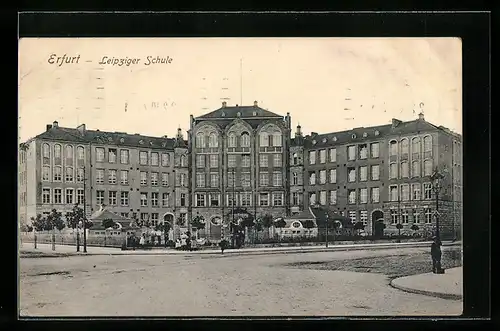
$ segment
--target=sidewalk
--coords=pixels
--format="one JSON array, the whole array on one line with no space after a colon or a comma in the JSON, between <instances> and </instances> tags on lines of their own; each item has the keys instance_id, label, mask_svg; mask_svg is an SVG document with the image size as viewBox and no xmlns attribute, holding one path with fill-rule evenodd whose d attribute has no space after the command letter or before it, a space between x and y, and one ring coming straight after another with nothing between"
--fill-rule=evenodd
<instances>
[{"instance_id":1,"label":"sidewalk","mask_svg":"<svg viewBox=\"0 0 500 331\"><path fill-rule=\"evenodd\" d=\"M76 247L73 245L56 245L54 252L51 244L37 244L37 249L34 249L34 243L23 243L23 246L18 248L20 252L36 252L55 255L63 254L76 255L190 255L194 254L211 255L221 255L220 249L209 249L197 251L179 251L172 249L155 248L150 250L127 250L123 251L119 248L87 246L87 254L83 253L83 246L80 247L80 252L76 252ZM248 255L271 254L305 253L310 252L322 252L351 250L395 248L416 247L429 247L431 242L410 242L408 243L392 243L370 244L331 245L327 248L323 246L271 247L263 248L252 248L228 249L224 251L224 255ZM461 243L453 243L458 245Z\"/></svg>"},{"instance_id":2,"label":"sidewalk","mask_svg":"<svg viewBox=\"0 0 500 331\"><path fill-rule=\"evenodd\" d=\"M393 279L390 284L394 287L403 291L425 295L438 297L446 299L461 300L463 295L463 268L461 267L447 269L444 274L440 274L428 273L404 277Z\"/></svg>"}]
</instances>

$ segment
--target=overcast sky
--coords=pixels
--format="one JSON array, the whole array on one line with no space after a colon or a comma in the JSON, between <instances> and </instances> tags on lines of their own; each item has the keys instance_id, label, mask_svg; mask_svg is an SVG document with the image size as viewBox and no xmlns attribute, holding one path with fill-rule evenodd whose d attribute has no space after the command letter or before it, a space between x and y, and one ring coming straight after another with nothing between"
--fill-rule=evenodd
<instances>
[{"instance_id":1,"label":"overcast sky","mask_svg":"<svg viewBox=\"0 0 500 331\"><path fill-rule=\"evenodd\" d=\"M157 136L174 136L178 127L189 129L189 115L198 116L221 107L222 98L229 98L228 105L252 105L256 99L262 108L284 115L290 111L293 127L300 123L305 133L313 132L324 133L359 127L390 123L391 119L413 120L422 109L428 122L447 127L458 133L462 133L462 76L461 41L456 38L223 38L106 39L28 39L20 39L19 56L19 113L20 139L23 141L44 131L46 125L57 120L60 126L74 127L84 122L89 129L135 133ZM115 66L99 63L104 56L111 58L141 59L138 64ZM56 56L79 57L78 63L49 64L51 53ZM173 59L167 64L146 65L148 56Z\"/></svg>"}]
</instances>

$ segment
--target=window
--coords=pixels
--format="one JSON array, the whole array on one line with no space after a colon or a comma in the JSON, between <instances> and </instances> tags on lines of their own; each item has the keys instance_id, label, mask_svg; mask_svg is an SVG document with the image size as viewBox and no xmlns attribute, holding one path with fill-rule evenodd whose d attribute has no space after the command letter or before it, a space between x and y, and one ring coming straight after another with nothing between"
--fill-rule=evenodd
<instances>
[{"instance_id":1,"label":"window","mask_svg":"<svg viewBox=\"0 0 500 331\"><path fill-rule=\"evenodd\" d=\"M398 201L398 186L396 185L391 185L389 189L389 193L390 195L389 200L392 201Z\"/></svg>"},{"instance_id":2,"label":"window","mask_svg":"<svg viewBox=\"0 0 500 331\"><path fill-rule=\"evenodd\" d=\"M251 193L249 192L243 192L239 194L241 195L240 196L241 206L247 207L245 206L251 206Z\"/></svg>"},{"instance_id":3,"label":"window","mask_svg":"<svg viewBox=\"0 0 500 331\"><path fill-rule=\"evenodd\" d=\"M282 185L282 174L279 172L274 172L273 175L273 186L278 186L278 187Z\"/></svg>"},{"instance_id":4,"label":"window","mask_svg":"<svg viewBox=\"0 0 500 331\"><path fill-rule=\"evenodd\" d=\"M140 165L147 165L148 163L148 152L144 151L141 151L140 154Z\"/></svg>"},{"instance_id":5,"label":"window","mask_svg":"<svg viewBox=\"0 0 500 331\"><path fill-rule=\"evenodd\" d=\"M396 179L397 177L397 164L395 163L391 163L389 167L389 175L390 179Z\"/></svg>"},{"instance_id":6,"label":"window","mask_svg":"<svg viewBox=\"0 0 500 331\"><path fill-rule=\"evenodd\" d=\"M123 185L128 185L128 171L126 170L121 170L120 173L120 183Z\"/></svg>"},{"instance_id":7,"label":"window","mask_svg":"<svg viewBox=\"0 0 500 331\"><path fill-rule=\"evenodd\" d=\"M373 143L370 145L371 149L371 157L374 158L378 158L379 156L379 143L377 142L378 143Z\"/></svg>"},{"instance_id":8,"label":"window","mask_svg":"<svg viewBox=\"0 0 500 331\"><path fill-rule=\"evenodd\" d=\"M368 149L366 144L361 144L363 145L359 145L359 158L362 159L367 159L368 155Z\"/></svg>"},{"instance_id":9,"label":"window","mask_svg":"<svg viewBox=\"0 0 500 331\"><path fill-rule=\"evenodd\" d=\"M159 193L157 192L152 192L151 195L151 206L154 207L158 207L159 199Z\"/></svg>"},{"instance_id":10,"label":"window","mask_svg":"<svg viewBox=\"0 0 500 331\"><path fill-rule=\"evenodd\" d=\"M109 171L108 176L108 180L109 184L116 184L117 180L117 171L115 170L107 170Z\"/></svg>"},{"instance_id":11,"label":"window","mask_svg":"<svg viewBox=\"0 0 500 331\"><path fill-rule=\"evenodd\" d=\"M96 183L99 184L103 184L104 182L104 169L96 169Z\"/></svg>"},{"instance_id":12,"label":"window","mask_svg":"<svg viewBox=\"0 0 500 331\"><path fill-rule=\"evenodd\" d=\"M319 194L320 200L320 204L322 205L326 205L327 201L327 192L325 191L320 191Z\"/></svg>"},{"instance_id":13,"label":"window","mask_svg":"<svg viewBox=\"0 0 500 331\"><path fill-rule=\"evenodd\" d=\"M236 166L236 155L232 154L230 155L228 155L228 167L231 168L235 168Z\"/></svg>"},{"instance_id":14,"label":"window","mask_svg":"<svg viewBox=\"0 0 500 331\"><path fill-rule=\"evenodd\" d=\"M315 172L310 172L309 175L309 184L311 185L315 185L316 183L316 176Z\"/></svg>"},{"instance_id":15,"label":"window","mask_svg":"<svg viewBox=\"0 0 500 331\"><path fill-rule=\"evenodd\" d=\"M401 154L404 155L409 153L409 142L407 138L401 140Z\"/></svg>"},{"instance_id":16,"label":"window","mask_svg":"<svg viewBox=\"0 0 500 331\"><path fill-rule=\"evenodd\" d=\"M196 186L199 187L205 187L205 173L197 173L196 176Z\"/></svg>"},{"instance_id":17,"label":"window","mask_svg":"<svg viewBox=\"0 0 500 331\"><path fill-rule=\"evenodd\" d=\"M412 200L420 200L420 184L418 183L413 183L412 185L411 183L412 191Z\"/></svg>"},{"instance_id":18,"label":"window","mask_svg":"<svg viewBox=\"0 0 500 331\"><path fill-rule=\"evenodd\" d=\"M401 165L401 176L404 178L408 178L409 176L409 169L408 162L402 162Z\"/></svg>"},{"instance_id":19,"label":"window","mask_svg":"<svg viewBox=\"0 0 500 331\"><path fill-rule=\"evenodd\" d=\"M155 227L158 225L158 221L159 215L158 213L151 213L151 224L154 228Z\"/></svg>"},{"instance_id":20,"label":"window","mask_svg":"<svg viewBox=\"0 0 500 331\"><path fill-rule=\"evenodd\" d=\"M401 185L401 200L404 201L409 201L410 199L409 185L408 184L405 184Z\"/></svg>"},{"instance_id":21,"label":"window","mask_svg":"<svg viewBox=\"0 0 500 331\"><path fill-rule=\"evenodd\" d=\"M73 204L74 202L73 203L74 190L72 188L68 188L67 190L66 188L66 204Z\"/></svg>"},{"instance_id":22,"label":"window","mask_svg":"<svg viewBox=\"0 0 500 331\"><path fill-rule=\"evenodd\" d=\"M375 181L378 180L379 180L380 172L380 166L378 165L372 165L371 168L371 179Z\"/></svg>"},{"instance_id":23,"label":"window","mask_svg":"<svg viewBox=\"0 0 500 331\"><path fill-rule=\"evenodd\" d=\"M354 146L348 146L347 148L348 156L348 160L351 161L355 160L356 158L356 147Z\"/></svg>"},{"instance_id":24,"label":"window","mask_svg":"<svg viewBox=\"0 0 500 331\"><path fill-rule=\"evenodd\" d=\"M115 191L109 191L108 194L108 199L109 205L113 206L117 204L117 192Z\"/></svg>"},{"instance_id":25,"label":"window","mask_svg":"<svg viewBox=\"0 0 500 331\"><path fill-rule=\"evenodd\" d=\"M49 181L50 179L50 167L48 166L43 166L42 180L45 181Z\"/></svg>"},{"instance_id":26,"label":"window","mask_svg":"<svg viewBox=\"0 0 500 331\"><path fill-rule=\"evenodd\" d=\"M204 148L205 146L205 137L203 133L202 132L198 132L200 133L197 133L196 138L195 145L196 143L196 148Z\"/></svg>"},{"instance_id":27,"label":"window","mask_svg":"<svg viewBox=\"0 0 500 331\"><path fill-rule=\"evenodd\" d=\"M186 195L185 193L181 193L180 196L180 206L186 206Z\"/></svg>"},{"instance_id":28,"label":"window","mask_svg":"<svg viewBox=\"0 0 500 331\"><path fill-rule=\"evenodd\" d=\"M62 181L62 168L58 166L54 167L54 179L52 180L57 181L59 182Z\"/></svg>"},{"instance_id":29,"label":"window","mask_svg":"<svg viewBox=\"0 0 500 331\"><path fill-rule=\"evenodd\" d=\"M109 149L108 152L108 162L111 163L116 163L117 151L116 149Z\"/></svg>"},{"instance_id":30,"label":"window","mask_svg":"<svg viewBox=\"0 0 500 331\"><path fill-rule=\"evenodd\" d=\"M61 204L62 202L62 189L58 188L55 188L54 191L54 203L57 204Z\"/></svg>"},{"instance_id":31,"label":"window","mask_svg":"<svg viewBox=\"0 0 500 331\"><path fill-rule=\"evenodd\" d=\"M250 155L243 155L242 158L241 166L244 167L250 167Z\"/></svg>"},{"instance_id":32,"label":"window","mask_svg":"<svg viewBox=\"0 0 500 331\"><path fill-rule=\"evenodd\" d=\"M196 167L199 168L204 168L205 166L205 155L196 155Z\"/></svg>"},{"instance_id":33,"label":"window","mask_svg":"<svg viewBox=\"0 0 500 331\"><path fill-rule=\"evenodd\" d=\"M61 157L61 145L57 144L55 145L54 146L54 159L60 159Z\"/></svg>"},{"instance_id":34,"label":"window","mask_svg":"<svg viewBox=\"0 0 500 331\"><path fill-rule=\"evenodd\" d=\"M356 223L356 211L349 211L349 218L350 218L352 223Z\"/></svg>"},{"instance_id":35,"label":"window","mask_svg":"<svg viewBox=\"0 0 500 331\"><path fill-rule=\"evenodd\" d=\"M158 186L159 174L158 172L152 172L151 175L151 185L154 186Z\"/></svg>"},{"instance_id":36,"label":"window","mask_svg":"<svg viewBox=\"0 0 500 331\"><path fill-rule=\"evenodd\" d=\"M391 141L390 144L390 156L395 156L397 155L397 151L398 147L397 141Z\"/></svg>"},{"instance_id":37,"label":"window","mask_svg":"<svg viewBox=\"0 0 500 331\"><path fill-rule=\"evenodd\" d=\"M361 212L360 210L360 220L363 224L364 225L366 226L368 222L368 212L366 210L362 210Z\"/></svg>"},{"instance_id":38,"label":"window","mask_svg":"<svg viewBox=\"0 0 500 331\"><path fill-rule=\"evenodd\" d=\"M352 189L348 190L348 203L351 204L355 204L356 202L356 190Z\"/></svg>"},{"instance_id":39,"label":"window","mask_svg":"<svg viewBox=\"0 0 500 331\"><path fill-rule=\"evenodd\" d=\"M330 183L336 183L337 181L337 170L335 169L330 169Z\"/></svg>"},{"instance_id":40,"label":"window","mask_svg":"<svg viewBox=\"0 0 500 331\"><path fill-rule=\"evenodd\" d=\"M228 193L227 196L227 206L236 206L236 202L237 200L236 194L230 193Z\"/></svg>"},{"instance_id":41,"label":"window","mask_svg":"<svg viewBox=\"0 0 500 331\"><path fill-rule=\"evenodd\" d=\"M408 210L402 210L401 219L401 223L403 224L407 224L409 223L409 219Z\"/></svg>"},{"instance_id":42,"label":"window","mask_svg":"<svg viewBox=\"0 0 500 331\"><path fill-rule=\"evenodd\" d=\"M234 132L230 132L228 135L227 142L228 140L228 147L231 148L235 148L236 146L236 136Z\"/></svg>"},{"instance_id":43,"label":"window","mask_svg":"<svg viewBox=\"0 0 500 331\"><path fill-rule=\"evenodd\" d=\"M209 147L212 148L217 148L218 146L218 141L217 134L215 132L211 132L209 135Z\"/></svg>"},{"instance_id":44,"label":"window","mask_svg":"<svg viewBox=\"0 0 500 331\"><path fill-rule=\"evenodd\" d=\"M320 150L319 153L320 163L322 164L326 163L326 150Z\"/></svg>"},{"instance_id":45,"label":"window","mask_svg":"<svg viewBox=\"0 0 500 331\"><path fill-rule=\"evenodd\" d=\"M161 179L162 186L168 186L169 184L169 174L167 173L162 173L161 176L162 176Z\"/></svg>"},{"instance_id":46,"label":"window","mask_svg":"<svg viewBox=\"0 0 500 331\"><path fill-rule=\"evenodd\" d=\"M391 224L397 224L398 222L398 214L397 210L393 209L392 208L390 212L391 220Z\"/></svg>"},{"instance_id":47,"label":"window","mask_svg":"<svg viewBox=\"0 0 500 331\"><path fill-rule=\"evenodd\" d=\"M292 185L298 185L298 174L294 172L292 175Z\"/></svg>"},{"instance_id":48,"label":"window","mask_svg":"<svg viewBox=\"0 0 500 331\"><path fill-rule=\"evenodd\" d=\"M148 222L149 218L149 214L147 213L141 213L140 215L141 225L143 225Z\"/></svg>"},{"instance_id":49,"label":"window","mask_svg":"<svg viewBox=\"0 0 500 331\"><path fill-rule=\"evenodd\" d=\"M201 193L197 193L196 196L196 206L199 207L205 207L205 194Z\"/></svg>"},{"instance_id":50,"label":"window","mask_svg":"<svg viewBox=\"0 0 500 331\"><path fill-rule=\"evenodd\" d=\"M241 176L241 183L243 187L250 187L251 185L250 177L251 179L250 173L242 173Z\"/></svg>"},{"instance_id":51,"label":"window","mask_svg":"<svg viewBox=\"0 0 500 331\"><path fill-rule=\"evenodd\" d=\"M356 171L354 167L350 167L349 169L348 167L348 182L355 182L356 180Z\"/></svg>"},{"instance_id":52,"label":"window","mask_svg":"<svg viewBox=\"0 0 500 331\"><path fill-rule=\"evenodd\" d=\"M331 192L330 190L330 204L332 205L336 205L337 203L337 192L336 190L332 190Z\"/></svg>"},{"instance_id":53,"label":"window","mask_svg":"<svg viewBox=\"0 0 500 331\"><path fill-rule=\"evenodd\" d=\"M250 147L250 137L248 133L244 132L241 136L241 143L240 141L241 147Z\"/></svg>"},{"instance_id":54,"label":"window","mask_svg":"<svg viewBox=\"0 0 500 331\"><path fill-rule=\"evenodd\" d=\"M319 178L320 184L326 184L326 170L320 170L319 174Z\"/></svg>"},{"instance_id":55,"label":"window","mask_svg":"<svg viewBox=\"0 0 500 331\"><path fill-rule=\"evenodd\" d=\"M419 177L420 175L420 166L419 161L413 161L412 164L412 176L415 177Z\"/></svg>"},{"instance_id":56,"label":"window","mask_svg":"<svg viewBox=\"0 0 500 331\"><path fill-rule=\"evenodd\" d=\"M50 147L47 143L43 144L43 158L50 158Z\"/></svg>"},{"instance_id":57,"label":"window","mask_svg":"<svg viewBox=\"0 0 500 331\"><path fill-rule=\"evenodd\" d=\"M67 145L65 149L66 158L66 162L68 162L68 161L72 163L73 157L73 147L71 145Z\"/></svg>"},{"instance_id":58,"label":"window","mask_svg":"<svg viewBox=\"0 0 500 331\"><path fill-rule=\"evenodd\" d=\"M129 193L125 191L122 191L120 194L120 202L121 206L128 206L129 204Z\"/></svg>"},{"instance_id":59,"label":"window","mask_svg":"<svg viewBox=\"0 0 500 331\"><path fill-rule=\"evenodd\" d=\"M140 203L142 207L144 207L148 205L147 201L148 199L148 194L145 192L141 192L140 195Z\"/></svg>"},{"instance_id":60,"label":"window","mask_svg":"<svg viewBox=\"0 0 500 331\"><path fill-rule=\"evenodd\" d=\"M129 151L127 150L122 149L121 151L120 149L120 163L123 164L128 164L129 162Z\"/></svg>"},{"instance_id":61,"label":"window","mask_svg":"<svg viewBox=\"0 0 500 331\"><path fill-rule=\"evenodd\" d=\"M298 155L297 153L293 153L292 160L292 165L297 165L298 163Z\"/></svg>"},{"instance_id":62,"label":"window","mask_svg":"<svg viewBox=\"0 0 500 331\"><path fill-rule=\"evenodd\" d=\"M210 186L213 187L218 187L219 185L219 174L215 173L211 173L213 174L210 174Z\"/></svg>"},{"instance_id":63,"label":"window","mask_svg":"<svg viewBox=\"0 0 500 331\"><path fill-rule=\"evenodd\" d=\"M315 205L316 203L316 193L312 192L310 193L309 194L309 204L311 205Z\"/></svg>"},{"instance_id":64,"label":"window","mask_svg":"<svg viewBox=\"0 0 500 331\"><path fill-rule=\"evenodd\" d=\"M432 137L430 136L425 136L424 139L424 152L426 157L431 155L432 150Z\"/></svg>"},{"instance_id":65,"label":"window","mask_svg":"<svg viewBox=\"0 0 500 331\"><path fill-rule=\"evenodd\" d=\"M316 164L316 151L309 151L309 164L313 165Z\"/></svg>"},{"instance_id":66,"label":"window","mask_svg":"<svg viewBox=\"0 0 500 331\"><path fill-rule=\"evenodd\" d=\"M273 206L283 206L283 193L279 192L273 192Z\"/></svg>"},{"instance_id":67,"label":"window","mask_svg":"<svg viewBox=\"0 0 500 331\"><path fill-rule=\"evenodd\" d=\"M276 132L278 133L274 133L272 137L273 137L273 146L277 147L281 147L282 145L282 136L280 132Z\"/></svg>"},{"instance_id":68,"label":"window","mask_svg":"<svg viewBox=\"0 0 500 331\"><path fill-rule=\"evenodd\" d=\"M168 193L162 193L162 204L164 207L168 207L169 206L170 194Z\"/></svg>"},{"instance_id":69,"label":"window","mask_svg":"<svg viewBox=\"0 0 500 331\"><path fill-rule=\"evenodd\" d=\"M269 145L269 136L267 132L261 132L259 136L260 146L263 147L268 147Z\"/></svg>"},{"instance_id":70,"label":"window","mask_svg":"<svg viewBox=\"0 0 500 331\"><path fill-rule=\"evenodd\" d=\"M146 186L147 184L147 172L141 171L140 174L140 185L142 186Z\"/></svg>"},{"instance_id":71,"label":"window","mask_svg":"<svg viewBox=\"0 0 500 331\"><path fill-rule=\"evenodd\" d=\"M269 204L269 193L260 193L259 196L259 205L262 206L268 206Z\"/></svg>"},{"instance_id":72,"label":"window","mask_svg":"<svg viewBox=\"0 0 500 331\"><path fill-rule=\"evenodd\" d=\"M368 169L368 167L366 166L362 166L359 168L360 174L360 181L367 181Z\"/></svg>"},{"instance_id":73,"label":"window","mask_svg":"<svg viewBox=\"0 0 500 331\"><path fill-rule=\"evenodd\" d=\"M180 174L179 175L179 185L183 187L186 186L186 174L182 173Z\"/></svg>"},{"instance_id":74,"label":"window","mask_svg":"<svg viewBox=\"0 0 500 331\"><path fill-rule=\"evenodd\" d=\"M96 150L96 162L104 162L105 158L105 152L104 148L97 147Z\"/></svg>"},{"instance_id":75,"label":"window","mask_svg":"<svg viewBox=\"0 0 500 331\"><path fill-rule=\"evenodd\" d=\"M282 165L282 155L280 154L274 154L273 159L273 166L276 167L281 167Z\"/></svg>"},{"instance_id":76,"label":"window","mask_svg":"<svg viewBox=\"0 0 500 331\"><path fill-rule=\"evenodd\" d=\"M227 185L228 187L232 187L235 186L236 182L235 184L235 173L233 172L228 172L227 175Z\"/></svg>"},{"instance_id":77,"label":"window","mask_svg":"<svg viewBox=\"0 0 500 331\"><path fill-rule=\"evenodd\" d=\"M259 163L260 167L268 167L268 155L266 154L261 154L259 157Z\"/></svg>"},{"instance_id":78,"label":"window","mask_svg":"<svg viewBox=\"0 0 500 331\"><path fill-rule=\"evenodd\" d=\"M158 166L159 164L159 154L156 152L152 152L151 155L151 165L154 166Z\"/></svg>"},{"instance_id":79,"label":"window","mask_svg":"<svg viewBox=\"0 0 500 331\"><path fill-rule=\"evenodd\" d=\"M423 184L424 196L424 200L425 198L427 200L432 199L432 185L429 183L425 183Z\"/></svg>"},{"instance_id":80,"label":"window","mask_svg":"<svg viewBox=\"0 0 500 331\"><path fill-rule=\"evenodd\" d=\"M431 224L432 222L432 210L430 208L426 208L424 214L425 212L425 223L427 224Z\"/></svg>"},{"instance_id":81,"label":"window","mask_svg":"<svg viewBox=\"0 0 500 331\"><path fill-rule=\"evenodd\" d=\"M45 204L50 204L51 199L50 198L50 188L43 188L42 191L42 203Z\"/></svg>"},{"instance_id":82,"label":"window","mask_svg":"<svg viewBox=\"0 0 500 331\"><path fill-rule=\"evenodd\" d=\"M329 150L329 157L331 163L336 162L337 157L336 148L333 148Z\"/></svg>"},{"instance_id":83,"label":"window","mask_svg":"<svg viewBox=\"0 0 500 331\"><path fill-rule=\"evenodd\" d=\"M84 190L82 189L78 189L77 192L77 204L82 205L84 204Z\"/></svg>"},{"instance_id":84,"label":"window","mask_svg":"<svg viewBox=\"0 0 500 331\"><path fill-rule=\"evenodd\" d=\"M218 168L218 155L214 154L213 154L209 156L210 164L210 168Z\"/></svg>"},{"instance_id":85,"label":"window","mask_svg":"<svg viewBox=\"0 0 500 331\"><path fill-rule=\"evenodd\" d=\"M268 173L260 173L259 176L259 180L260 186L268 186L269 184L269 180Z\"/></svg>"},{"instance_id":86,"label":"window","mask_svg":"<svg viewBox=\"0 0 500 331\"><path fill-rule=\"evenodd\" d=\"M96 191L96 201L97 205L103 205L104 203L104 191L100 190Z\"/></svg>"},{"instance_id":87,"label":"window","mask_svg":"<svg viewBox=\"0 0 500 331\"><path fill-rule=\"evenodd\" d=\"M210 202L210 206L216 207L219 206L219 194L217 193L210 193L209 196Z\"/></svg>"},{"instance_id":88,"label":"window","mask_svg":"<svg viewBox=\"0 0 500 331\"><path fill-rule=\"evenodd\" d=\"M368 189L366 188L361 188L360 191L360 203L364 204L368 203Z\"/></svg>"},{"instance_id":89,"label":"window","mask_svg":"<svg viewBox=\"0 0 500 331\"><path fill-rule=\"evenodd\" d=\"M417 137L416 137L412 139L412 154L419 154L420 152L420 139Z\"/></svg>"},{"instance_id":90,"label":"window","mask_svg":"<svg viewBox=\"0 0 500 331\"><path fill-rule=\"evenodd\" d=\"M419 213L418 213L417 209L412 209L413 222L416 223L420 223Z\"/></svg>"},{"instance_id":91,"label":"window","mask_svg":"<svg viewBox=\"0 0 500 331\"><path fill-rule=\"evenodd\" d=\"M181 167L186 167L187 165L187 159L186 155L181 155L180 160Z\"/></svg>"},{"instance_id":92,"label":"window","mask_svg":"<svg viewBox=\"0 0 500 331\"><path fill-rule=\"evenodd\" d=\"M431 176L432 174L432 161L430 160L425 160L424 163L424 176Z\"/></svg>"},{"instance_id":93,"label":"window","mask_svg":"<svg viewBox=\"0 0 500 331\"><path fill-rule=\"evenodd\" d=\"M162 152L161 159L161 165L164 167L168 167L170 162L170 158L169 154L163 153Z\"/></svg>"},{"instance_id":94,"label":"window","mask_svg":"<svg viewBox=\"0 0 500 331\"><path fill-rule=\"evenodd\" d=\"M296 206L299 205L299 196L298 192L293 192L292 195L292 205Z\"/></svg>"}]
</instances>

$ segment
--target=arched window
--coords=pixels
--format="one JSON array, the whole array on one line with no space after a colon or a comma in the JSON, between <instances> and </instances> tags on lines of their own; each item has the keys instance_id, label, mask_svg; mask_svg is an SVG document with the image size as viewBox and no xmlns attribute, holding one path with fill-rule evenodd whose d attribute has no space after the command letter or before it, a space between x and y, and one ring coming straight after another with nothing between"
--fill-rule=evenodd
<instances>
[{"instance_id":1,"label":"arched window","mask_svg":"<svg viewBox=\"0 0 500 331\"><path fill-rule=\"evenodd\" d=\"M292 181L292 185L297 185L298 183L298 177L297 173L294 172L293 174Z\"/></svg>"},{"instance_id":2,"label":"arched window","mask_svg":"<svg viewBox=\"0 0 500 331\"><path fill-rule=\"evenodd\" d=\"M432 174L432 161L430 160L425 160L424 163L424 176L431 176Z\"/></svg>"},{"instance_id":3,"label":"arched window","mask_svg":"<svg viewBox=\"0 0 500 331\"><path fill-rule=\"evenodd\" d=\"M241 147L250 147L250 137L248 133L247 132L243 132L241 136Z\"/></svg>"},{"instance_id":4,"label":"arched window","mask_svg":"<svg viewBox=\"0 0 500 331\"><path fill-rule=\"evenodd\" d=\"M298 155L299 154L295 153L293 155L293 164L296 165L298 164Z\"/></svg>"},{"instance_id":5,"label":"arched window","mask_svg":"<svg viewBox=\"0 0 500 331\"><path fill-rule=\"evenodd\" d=\"M50 146L46 143L44 144L43 145L43 157L45 158L49 158L50 156Z\"/></svg>"},{"instance_id":6,"label":"arched window","mask_svg":"<svg viewBox=\"0 0 500 331\"><path fill-rule=\"evenodd\" d=\"M57 144L55 145L54 146L54 158L61 158L61 145Z\"/></svg>"},{"instance_id":7,"label":"arched window","mask_svg":"<svg viewBox=\"0 0 500 331\"><path fill-rule=\"evenodd\" d=\"M204 133L200 132L196 134L196 148L204 148L205 146L205 138Z\"/></svg>"},{"instance_id":8,"label":"arched window","mask_svg":"<svg viewBox=\"0 0 500 331\"><path fill-rule=\"evenodd\" d=\"M390 179L393 179L397 178L397 164L395 163L391 163L390 166L389 171L389 175Z\"/></svg>"},{"instance_id":9,"label":"arched window","mask_svg":"<svg viewBox=\"0 0 500 331\"><path fill-rule=\"evenodd\" d=\"M181 155L180 159L181 163L181 167L183 167L187 166L187 159L185 155Z\"/></svg>"},{"instance_id":10,"label":"arched window","mask_svg":"<svg viewBox=\"0 0 500 331\"><path fill-rule=\"evenodd\" d=\"M407 161L401 163L401 176L404 178L408 178L409 176L409 166Z\"/></svg>"},{"instance_id":11,"label":"arched window","mask_svg":"<svg viewBox=\"0 0 500 331\"><path fill-rule=\"evenodd\" d=\"M228 147L232 148L236 147L236 136L234 132L230 132L228 135Z\"/></svg>"},{"instance_id":12,"label":"arched window","mask_svg":"<svg viewBox=\"0 0 500 331\"><path fill-rule=\"evenodd\" d=\"M73 147L71 145L67 145L66 148L66 159L73 159Z\"/></svg>"},{"instance_id":13,"label":"arched window","mask_svg":"<svg viewBox=\"0 0 500 331\"><path fill-rule=\"evenodd\" d=\"M430 136L425 136L424 139L424 152L431 152L432 150L432 137Z\"/></svg>"},{"instance_id":14,"label":"arched window","mask_svg":"<svg viewBox=\"0 0 500 331\"><path fill-rule=\"evenodd\" d=\"M84 148L85 147L79 146L77 148L77 156L78 160L84 160L85 157Z\"/></svg>"},{"instance_id":15,"label":"arched window","mask_svg":"<svg viewBox=\"0 0 500 331\"><path fill-rule=\"evenodd\" d=\"M418 161L414 161L412 164L412 176L415 177L419 177L420 175L420 168L419 163Z\"/></svg>"},{"instance_id":16,"label":"arched window","mask_svg":"<svg viewBox=\"0 0 500 331\"><path fill-rule=\"evenodd\" d=\"M259 134L260 142L260 146L263 147L268 147L269 145L269 134L266 132L262 132Z\"/></svg>"},{"instance_id":17,"label":"arched window","mask_svg":"<svg viewBox=\"0 0 500 331\"><path fill-rule=\"evenodd\" d=\"M280 132L278 132L273 134L273 146L277 147L281 147L282 145L282 136Z\"/></svg>"},{"instance_id":18,"label":"arched window","mask_svg":"<svg viewBox=\"0 0 500 331\"><path fill-rule=\"evenodd\" d=\"M404 154L408 154L409 152L409 143L408 138L407 140L406 138L401 140L401 153Z\"/></svg>"},{"instance_id":19,"label":"arched window","mask_svg":"<svg viewBox=\"0 0 500 331\"><path fill-rule=\"evenodd\" d=\"M397 154L397 150L398 146L397 141L394 140L390 142L390 156L396 156Z\"/></svg>"},{"instance_id":20,"label":"arched window","mask_svg":"<svg viewBox=\"0 0 500 331\"><path fill-rule=\"evenodd\" d=\"M218 138L216 133L215 132L211 132L209 135L209 147L214 148L218 147Z\"/></svg>"},{"instance_id":21,"label":"arched window","mask_svg":"<svg viewBox=\"0 0 500 331\"><path fill-rule=\"evenodd\" d=\"M416 137L412 139L412 152L413 154L418 153L420 153L420 139L417 137Z\"/></svg>"}]
</instances>

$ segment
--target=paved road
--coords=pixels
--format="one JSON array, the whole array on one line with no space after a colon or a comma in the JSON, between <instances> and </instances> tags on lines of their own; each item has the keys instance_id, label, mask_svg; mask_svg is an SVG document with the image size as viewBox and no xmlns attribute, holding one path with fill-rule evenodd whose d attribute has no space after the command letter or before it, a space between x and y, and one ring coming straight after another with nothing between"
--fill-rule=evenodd
<instances>
[{"instance_id":1,"label":"paved road","mask_svg":"<svg viewBox=\"0 0 500 331\"><path fill-rule=\"evenodd\" d=\"M462 302L408 293L392 288L387 277L381 274L340 271L297 269L288 267L283 264L299 262L312 262L386 255L411 254L429 250L426 248L406 248L369 251L348 251L307 253L291 255L245 256L204 256L200 255L176 256L77 256L58 258L29 258L20 260L20 298L21 316L269 316L294 316L314 315L318 316L373 315L459 315L462 311Z\"/></svg>"}]
</instances>

